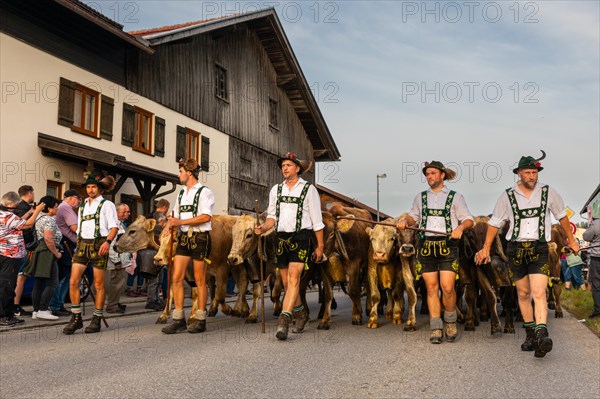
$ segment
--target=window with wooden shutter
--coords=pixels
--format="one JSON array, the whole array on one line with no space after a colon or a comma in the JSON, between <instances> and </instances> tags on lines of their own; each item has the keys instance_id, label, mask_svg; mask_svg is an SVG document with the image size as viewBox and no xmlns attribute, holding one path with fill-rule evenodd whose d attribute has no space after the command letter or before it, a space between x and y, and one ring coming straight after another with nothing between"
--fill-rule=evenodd
<instances>
[{"instance_id":1,"label":"window with wooden shutter","mask_svg":"<svg viewBox=\"0 0 600 399\"><path fill-rule=\"evenodd\" d=\"M226 101L228 100L228 90L227 71L224 67L218 64L215 64L215 93L216 97Z\"/></svg>"},{"instance_id":2,"label":"window with wooden shutter","mask_svg":"<svg viewBox=\"0 0 600 399\"><path fill-rule=\"evenodd\" d=\"M98 127L99 103L99 93L84 86L75 83L74 92L74 104L73 121L71 129L80 133L94 137L98 137Z\"/></svg>"},{"instance_id":3,"label":"window with wooden shutter","mask_svg":"<svg viewBox=\"0 0 600 399\"><path fill-rule=\"evenodd\" d=\"M133 147L134 141L135 117L135 107L125 103L123 105L122 138L122 144L126 146Z\"/></svg>"},{"instance_id":4,"label":"window with wooden shutter","mask_svg":"<svg viewBox=\"0 0 600 399\"><path fill-rule=\"evenodd\" d=\"M195 159L200 164L200 133L189 128L186 129L187 142L186 159Z\"/></svg>"},{"instance_id":5,"label":"window with wooden shutter","mask_svg":"<svg viewBox=\"0 0 600 399\"><path fill-rule=\"evenodd\" d=\"M74 104L74 91L75 83L71 81L61 77L60 80L59 96L58 109L58 125L66 126L70 128L73 124Z\"/></svg>"},{"instance_id":6,"label":"window with wooden shutter","mask_svg":"<svg viewBox=\"0 0 600 399\"><path fill-rule=\"evenodd\" d=\"M165 149L165 120L155 115L155 143L154 154L160 157L164 157Z\"/></svg>"},{"instance_id":7,"label":"window with wooden shutter","mask_svg":"<svg viewBox=\"0 0 600 399\"><path fill-rule=\"evenodd\" d=\"M278 116L278 101L272 98L269 98L269 126L274 129L278 130L279 129Z\"/></svg>"},{"instance_id":8,"label":"window with wooden shutter","mask_svg":"<svg viewBox=\"0 0 600 399\"><path fill-rule=\"evenodd\" d=\"M187 139L186 128L181 126L177 126L176 131L176 161L178 162L182 159L187 159Z\"/></svg>"},{"instance_id":9,"label":"window with wooden shutter","mask_svg":"<svg viewBox=\"0 0 600 399\"><path fill-rule=\"evenodd\" d=\"M100 138L107 140L112 141L113 133L113 123L114 99L110 98L103 95L101 96L100 127Z\"/></svg>"},{"instance_id":10,"label":"window with wooden shutter","mask_svg":"<svg viewBox=\"0 0 600 399\"><path fill-rule=\"evenodd\" d=\"M210 144L210 140L207 136L202 136L201 141L202 139L201 156L201 168L202 170L207 172L209 169L209 162Z\"/></svg>"},{"instance_id":11,"label":"window with wooden shutter","mask_svg":"<svg viewBox=\"0 0 600 399\"><path fill-rule=\"evenodd\" d=\"M134 119L134 132L133 149L150 155L152 150L153 135L152 122L153 114L145 110L138 107L134 107L135 118Z\"/></svg>"}]
</instances>

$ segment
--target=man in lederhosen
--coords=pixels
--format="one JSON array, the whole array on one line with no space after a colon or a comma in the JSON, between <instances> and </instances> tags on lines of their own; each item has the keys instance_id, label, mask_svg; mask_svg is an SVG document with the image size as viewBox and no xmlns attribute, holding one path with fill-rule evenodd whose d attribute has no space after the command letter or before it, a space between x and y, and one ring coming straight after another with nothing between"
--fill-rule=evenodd
<instances>
[{"instance_id":1,"label":"man in lederhosen","mask_svg":"<svg viewBox=\"0 0 600 399\"><path fill-rule=\"evenodd\" d=\"M569 246L576 254L579 250L579 245L573 236L567 215L566 208L560 195L547 185L538 183L538 172L544 169L539 161L546 157L542 150L543 156L538 159L528 156L521 157L517 167L512 171L520 177L516 185L502 193L495 206L489 225L483 249L476 254L476 263L489 263L489 254L492 243L498 231L507 220L511 224L506 236L508 243L507 254L510 274L516 286L519 304L526 331L526 340L521 346L522 351L534 351L535 357L543 357L552 349L553 341L548 337L547 322L547 309L546 290L549 274L548 243L551 239L551 223L550 212L558 220L567 234ZM535 316L531 302L532 298L535 305Z\"/></svg>"},{"instance_id":2,"label":"man in lederhosen","mask_svg":"<svg viewBox=\"0 0 600 399\"><path fill-rule=\"evenodd\" d=\"M200 167L194 158L179 162L179 177L181 184L185 186L179 193L174 209L174 216L169 218L170 227L177 229L177 246L175 252L172 288L175 307L172 323L161 330L166 334L172 334L186 330L191 333L200 333L206 331L206 308L208 289L207 291L206 278L207 260L210 254L211 244L211 239L210 235L212 214L215 201L214 193L198 181ZM197 288L197 308L194 323L187 327L183 308L184 300L184 291L183 282L190 260L193 260L194 277Z\"/></svg>"},{"instance_id":3,"label":"man in lederhosen","mask_svg":"<svg viewBox=\"0 0 600 399\"><path fill-rule=\"evenodd\" d=\"M429 340L435 344L441 344L444 332L447 341L452 342L457 338L457 325L455 281L458 277L458 241L464 232L473 226L473 217L469 211L463 196L459 193L445 186L444 181L453 179L456 175L454 171L447 168L439 161L427 162L422 170L430 188L416 196L409 214L397 223L397 228L403 230L418 223L419 228L442 233L419 232L417 244L417 280L422 275L427 291L427 302L429 310L431 335ZM442 291L442 300L444 311L443 322L441 316L441 305L439 295L440 287Z\"/></svg>"},{"instance_id":4,"label":"man in lederhosen","mask_svg":"<svg viewBox=\"0 0 600 399\"><path fill-rule=\"evenodd\" d=\"M314 251L314 261L319 262L323 255L323 225L319 194L314 186L298 176L310 169L313 163L298 159L294 154L289 152L277 162L282 171L284 182L276 185L270 190L269 203L266 222L255 227L255 234L261 234L276 226L277 239L276 250L276 262L281 274L285 292L282 310L277 325L276 337L281 340L287 339L289 326L292 318L296 321L292 332L298 333L302 332L308 320L308 313L302 304L299 294L299 287L301 275L308 263L311 252L311 244L313 233L316 238L317 245Z\"/></svg>"},{"instance_id":5,"label":"man in lederhosen","mask_svg":"<svg viewBox=\"0 0 600 399\"><path fill-rule=\"evenodd\" d=\"M115 179L111 176L102 177L91 173L83 184L88 196L79 208L79 214L76 249L72 261L72 268L70 281L71 319L63 330L63 334L70 335L83 326L80 301L80 281L88 265L93 265L94 286L96 291L95 309L91 323L85 328L84 333L96 333L100 331L105 299L105 274L110 246L118 231L118 217L114 203L102 197L101 192L110 191L115 185Z\"/></svg>"}]
</instances>

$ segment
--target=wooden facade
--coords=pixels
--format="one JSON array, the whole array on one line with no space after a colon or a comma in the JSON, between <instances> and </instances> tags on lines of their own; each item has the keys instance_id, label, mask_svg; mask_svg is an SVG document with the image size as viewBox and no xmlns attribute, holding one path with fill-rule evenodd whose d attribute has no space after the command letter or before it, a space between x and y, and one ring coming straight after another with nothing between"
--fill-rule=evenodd
<instances>
[{"instance_id":1,"label":"wooden facade","mask_svg":"<svg viewBox=\"0 0 600 399\"><path fill-rule=\"evenodd\" d=\"M332 140L328 143L318 138L319 133L330 137L320 113L311 113L307 103L314 100L309 92L302 93L299 81L308 87L303 75L291 73L295 58L285 54L281 36L282 32L277 31L278 21L273 10L251 16L245 15L239 22L227 17L219 24L206 28L203 23L188 27L189 34L178 33L153 35L153 30L131 33L149 41L155 52L151 55L138 52L132 53L129 62L127 81L130 89L229 135L229 160L214 160L216 167L226 168L229 180L229 214L253 211L256 198L266 205L270 187L282 179L276 161L279 156L291 150L302 159L339 161L339 154ZM217 69L227 72L227 87L225 99L217 94ZM277 106L276 127L270 123L270 106ZM303 177L310 181L315 181L312 170ZM321 123L323 132L319 132L315 119Z\"/></svg>"}]
</instances>

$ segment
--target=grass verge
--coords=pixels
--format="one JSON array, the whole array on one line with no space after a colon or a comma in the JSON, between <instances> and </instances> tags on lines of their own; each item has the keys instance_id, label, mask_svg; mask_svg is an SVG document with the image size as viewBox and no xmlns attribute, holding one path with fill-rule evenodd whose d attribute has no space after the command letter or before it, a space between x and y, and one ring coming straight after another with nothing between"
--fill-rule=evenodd
<instances>
[{"instance_id":1,"label":"grass verge","mask_svg":"<svg viewBox=\"0 0 600 399\"><path fill-rule=\"evenodd\" d=\"M590 291L576 290L572 289L568 291L563 288L561 295L561 305L579 320L585 319L586 320L583 324L585 325L600 338L600 317L589 319L587 318L593 311L593 300Z\"/></svg>"}]
</instances>

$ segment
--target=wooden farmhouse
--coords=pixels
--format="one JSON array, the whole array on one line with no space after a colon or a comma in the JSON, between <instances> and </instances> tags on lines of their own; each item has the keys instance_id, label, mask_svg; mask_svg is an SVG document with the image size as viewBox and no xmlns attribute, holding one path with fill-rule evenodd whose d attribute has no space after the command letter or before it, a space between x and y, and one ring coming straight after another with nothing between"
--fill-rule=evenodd
<instances>
[{"instance_id":1,"label":"wooden farmhouse","mask_svg":"<svg viewBox=\"0 0 600 399\"><path fill-rule=\"evenodd\" d=\"M60 197L68 188L80 188L86 174L95 171L116 176L118 183L108 198L130 204L133 216L149 212L155 200L163 196L173 203L179 191L176 160L185 157L196 157L202 167L201 181L216 193L215 214L251 212L257 198L265 208L270 187L282 178L275 160L289 150L299 157L315 161L340 161L340 154L300 67L275 11L271 9L245 14L127 33L122 26L76 0L51 0L29 1L5 0L0 3L0 66L2 85L0 153L2 169L1 192L15 191L23 184L33 185L38 199L47 193ZM312 172L302 177L314 181Z\"/></svg>"}]
</instances>

